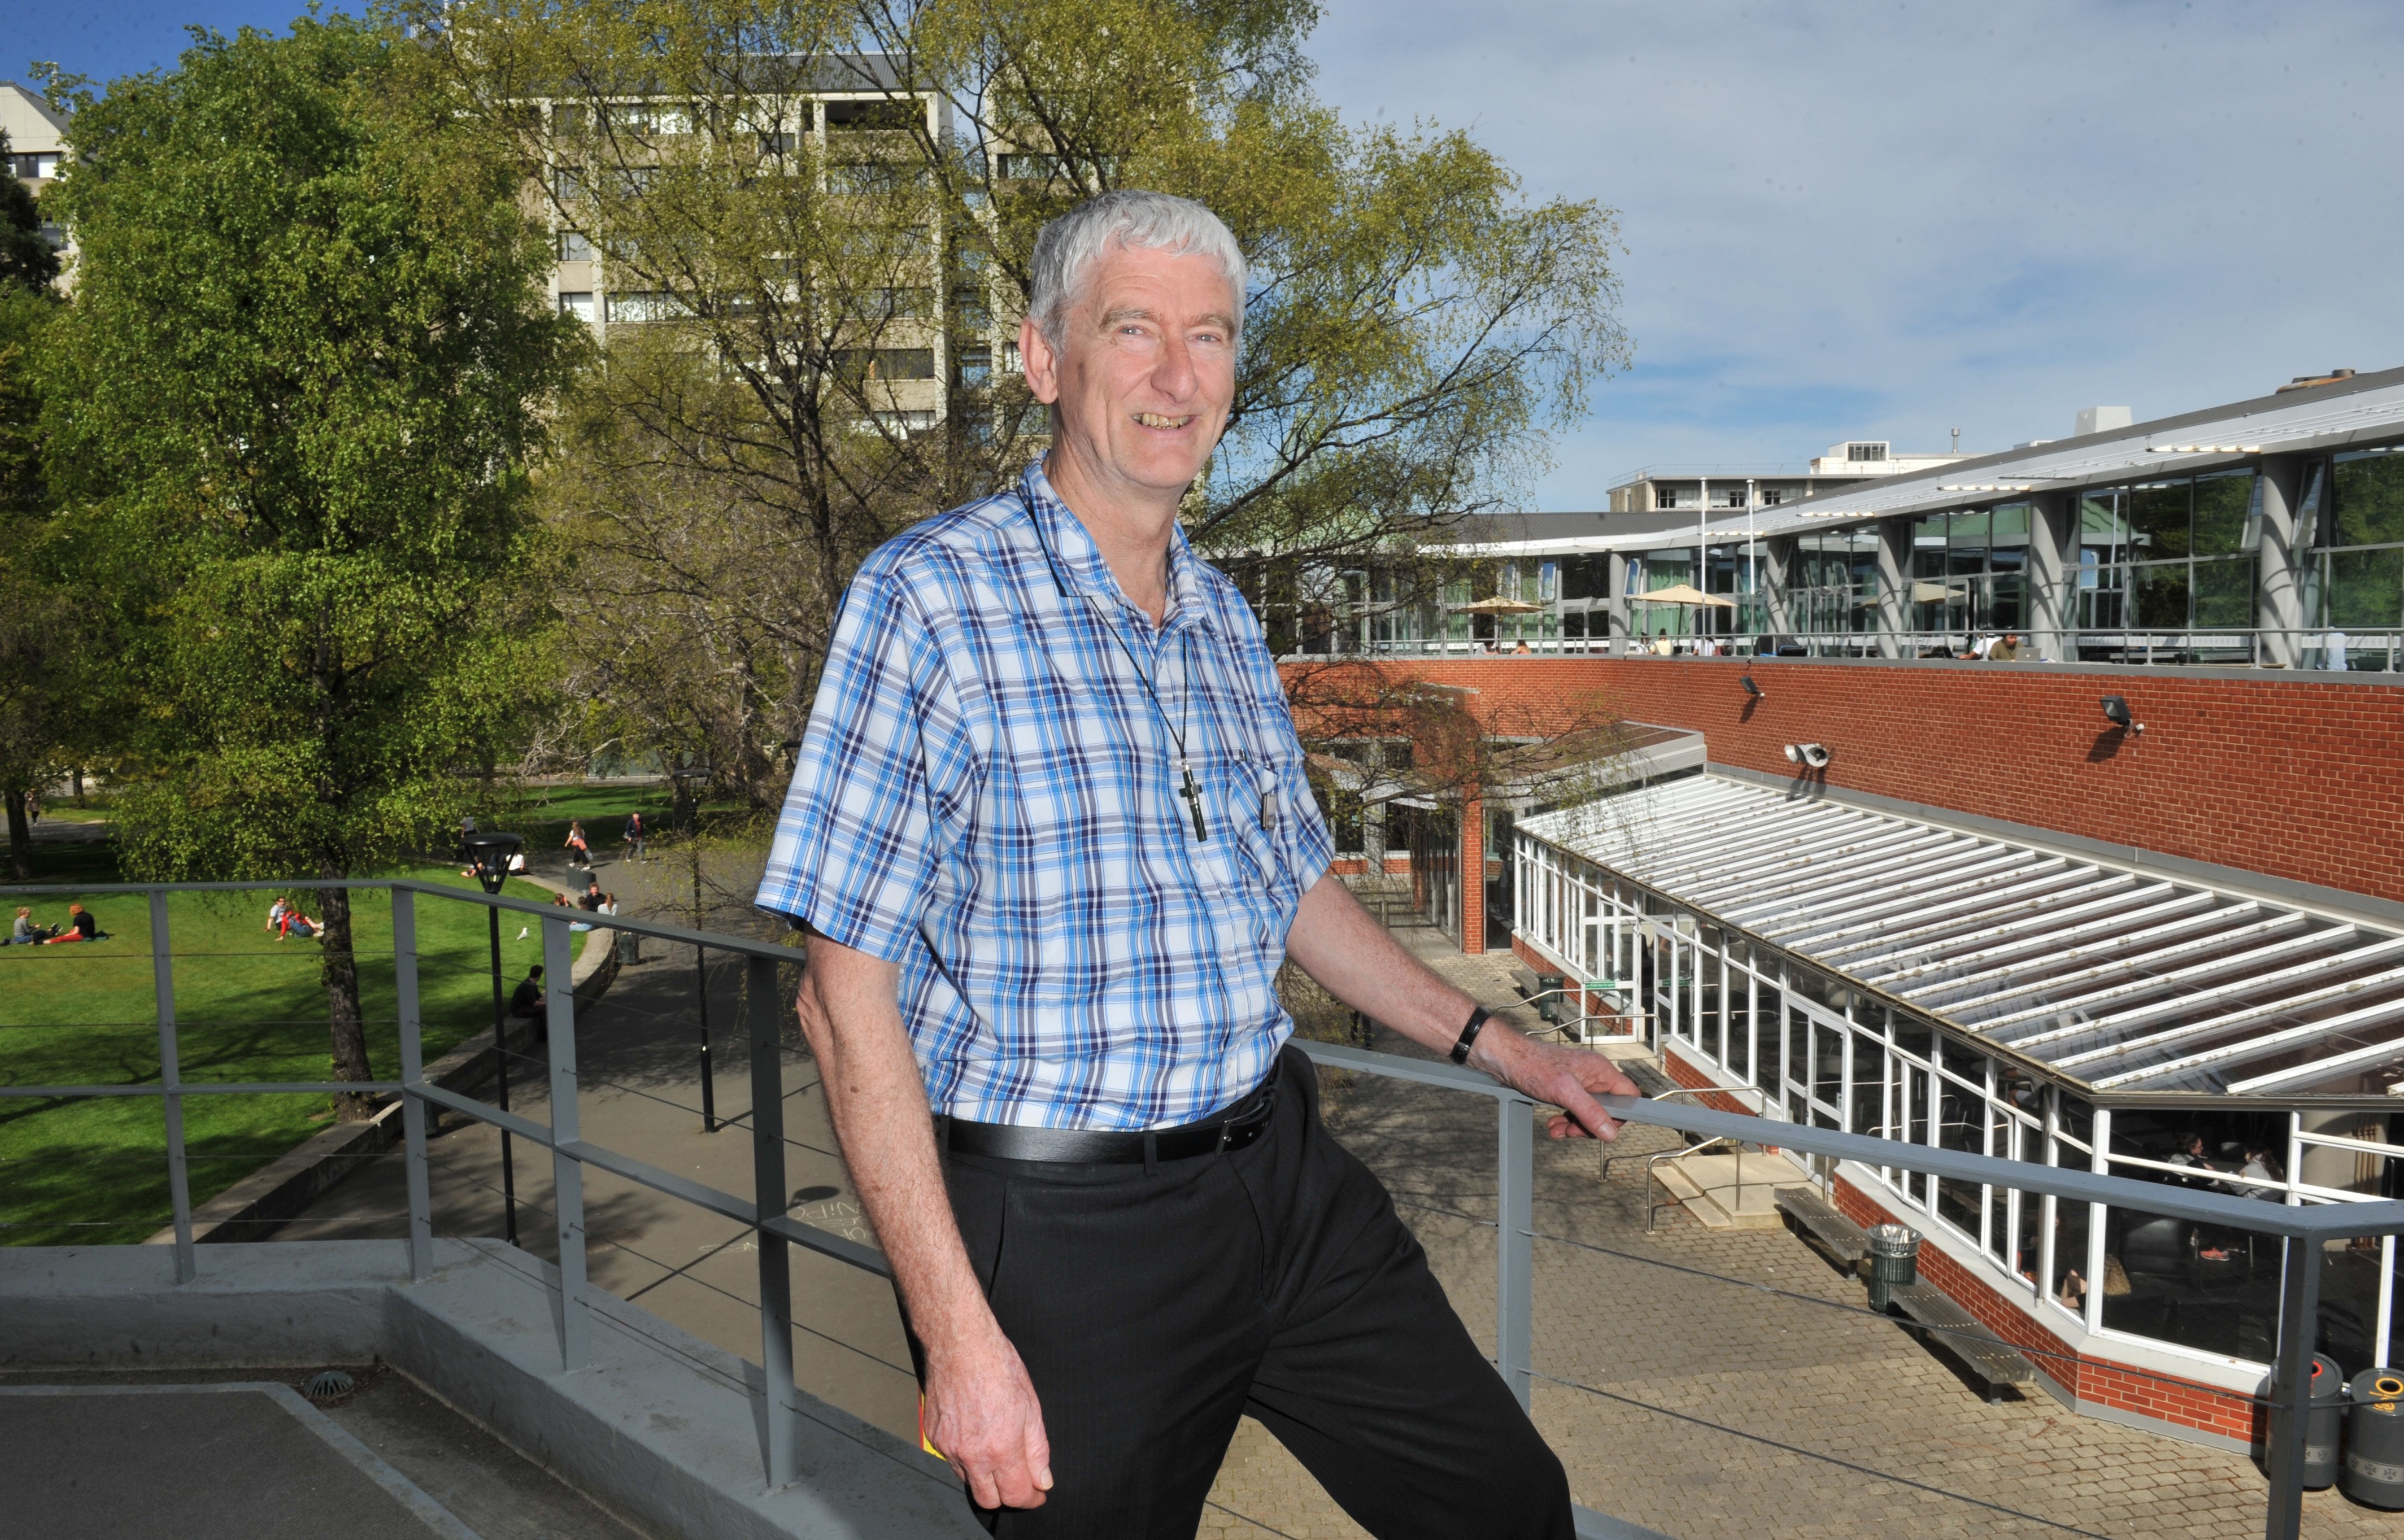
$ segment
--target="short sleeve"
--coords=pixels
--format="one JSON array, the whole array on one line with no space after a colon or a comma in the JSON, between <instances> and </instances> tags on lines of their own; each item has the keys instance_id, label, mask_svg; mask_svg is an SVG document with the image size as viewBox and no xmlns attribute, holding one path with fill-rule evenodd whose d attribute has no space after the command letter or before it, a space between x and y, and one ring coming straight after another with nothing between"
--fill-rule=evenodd
<instances>
[{"instance_id":1,"label":"short sleeve","mask_svg":"<svg viewBox=\"0 0 2404 1540\"><path fill-rule=\"evenodd\" d=\"M957 730L927 625L907 603L894 576L884 573L858 576L846 591L755 905L792 918L843 945L891 963L903 960L929 902L943 839L929 784L929 735Z\"/></svg>"}]
</instances>

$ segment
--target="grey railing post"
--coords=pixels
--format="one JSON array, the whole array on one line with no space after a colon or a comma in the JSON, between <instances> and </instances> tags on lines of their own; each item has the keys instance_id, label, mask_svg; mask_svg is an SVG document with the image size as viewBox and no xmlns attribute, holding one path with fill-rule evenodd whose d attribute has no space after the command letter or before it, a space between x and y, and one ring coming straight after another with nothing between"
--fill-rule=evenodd
<instances>
[{"instance_id":1,"label":"grey railing post","mask_svg":"<svg viewBox=\"0 0 2404 1540\"><path fill-rule=\"evenodd\" d=\"M783 1115L784 1092L776 960L753 956L747 959L745 1002L749 1052L756 1217L761 1223L782 1217L789 1208ZM790 1257L787 1242L762 1228L757 1232L765 1416L762 1422L767 1485L772 1491L791 1485L795 1478L797 1419L793 1376Z\"/></svg>"},{"instance_id":2,"label":"grey railing post","mask_svg":"<svg viewBox=\"0 0 2404 1540\"><path fill-rule=\"evenodd\" d=\"M2309 1386L2316 1337L2318 1287L2322 1262L2322 1242L2310 1237L2285 1239L2278 1345L2272 1379L2265 1452L2269 1475L2269 1496L2264 1533L2267 1540L2297 1540L2300 1533L2303 1453L2308 1429Z\"/></svg>"},{"instance_id":3,"label":"grey railing post","mask_svg":"<svg viewBox=\"0 0 2404 1540\"><path fill-rule=\"evenodd\" d=\"M1523 1409L1531 1406L1532 1293L1532 1200L1533 1103L1514 1094L1498 1098L1497 1367Z\"/></svg>"},{"instance_id":4,"label":"grey railing post","mask_svg":"<svg viewBox=\"0 0 2404 1540\"><path fill-rule=\"evenodd\" d=\"M422 1032L417 949L412 892L398 887L392 891L398 1043L404 1134L411 1277L422 1281L432 1271L432 1243L426 1103L414 1089L423 1085Z\"/></svg>"},{"instance_id":5,"label":"grey railing post","mask_svg":"<svg viewBox=\"0 0 2404 1540\"><path fill-rule=\"evenodd\" d=\"M177 1091L180 1080L166 890L154 887L148 893L157 1025L161 1061L165 1144L175 1240L173 1259L176 1283L190 1283L197 1277L182 1100Z\"/></svg>"},{"instance_id":6,"label":"grey railing post","mask_svg":"<svg viewBox=\"0 0 2404 1540\"><path fill-rule=\"evenodd\" d=\"M546 982L545 1023L548 1036L551 1114L560 1296L559 1338L564 1370L575 1370L590 1360L590 1329L586 1285L585 1228L580 1161L561 1147L580 1139L578 1076L575 1039L572 935L566 919L546 917L542 923Z\"/></svg>"}]
</instances>

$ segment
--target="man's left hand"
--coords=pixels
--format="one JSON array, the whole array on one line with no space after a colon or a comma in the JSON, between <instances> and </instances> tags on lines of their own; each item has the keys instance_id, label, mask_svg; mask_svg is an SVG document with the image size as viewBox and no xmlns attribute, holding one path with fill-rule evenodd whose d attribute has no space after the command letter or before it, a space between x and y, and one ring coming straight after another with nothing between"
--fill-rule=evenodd
<instances>
[{"instance_id":1,"label":"man's left hand","mask_svg":"<svg viewBox=\"0 0 2404 1540\"><path fill-rule=\"evenodd\" d=\"M1548 1118L1550 1138L1591 1137L1606 1141L1615 1139L1619 1126L1594 1099L1599 1095L1639 1096L1638 1089L1603 1054L1536 1041L1514 1030L1489 1030L1478 1037L1469 1062L1536 1101L1562 1107L1563 1111Z\"/></svg>"}]
</instances>

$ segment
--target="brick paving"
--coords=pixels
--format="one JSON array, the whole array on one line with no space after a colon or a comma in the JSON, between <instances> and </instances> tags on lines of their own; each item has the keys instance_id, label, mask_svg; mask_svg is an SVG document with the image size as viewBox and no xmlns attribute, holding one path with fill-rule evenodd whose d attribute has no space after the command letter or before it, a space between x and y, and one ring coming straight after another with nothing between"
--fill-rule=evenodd
<instances>
[{"instance_id":1,"label":"brick paving","mask_svg":"<svg viewBox=\"0 0 2404 1540\"><path fill-rule=\"evenodd\" d=\"M2221 1540L2261 1532L2266 1483L2252 1461L2072 1413L2041 1391L1992 1407L1944 1361L1894 1325L1865 1314L1864 1289L1784 1230L1714 1231L1666 1212L1657 1236L1643 1236L1641 1162L1624 1162L1602 1183L1595 1146L1538 1138L1536 1228L1535 1282L1535 1359L1539 1372L1588 1389L1539 1381L1533 1416L1568 1467L1578 1502L1682 1540L2093 1534ZM1492 1214L1494 1135L1490 1102L1365 1077L1334 1093L1330 1121L1392 1188L1473 1334L1491 1346L1494 1242L1489 1227L1441 1214ZM1215 1489L1205 1534L1360 1535L1265 1431L1247 1422ZM2329 1537L2404 1534L2404 1518L2355 1505L2333 1491L2306 1496L2304 1533ZM1448 955L1433 931L1401 931L1418 951L1484 999L1508 998L1508 955ZM1668 1131L1628 1130L1620 1148L1669 1148ZM1397 1038L1379 1047L1418 1053Z\"/></svg>"}]
</instances>

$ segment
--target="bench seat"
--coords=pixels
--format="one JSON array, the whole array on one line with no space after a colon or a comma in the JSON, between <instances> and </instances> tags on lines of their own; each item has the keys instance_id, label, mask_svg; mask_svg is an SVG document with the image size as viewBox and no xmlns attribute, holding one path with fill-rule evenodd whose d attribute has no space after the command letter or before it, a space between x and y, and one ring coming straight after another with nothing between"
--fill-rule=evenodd
<instances>
[{"instance_id":1,"label":"bench seat","mask_svg":"<svg viewBox=\"0 0 2404 1540\"><path fill-rule=\"evenodd\" d=\"M1780 1210L1834 1255L1839 1264L1850 1269L1870 1255L1866 1232L1835 1207L1817 1188L1805 1186L1779 1188L1774 1198Z\"/></svg>"},{"instance_id":2,"label":"bench seat","mask_svg":"<svg viewBox=\"0 0 2404 1540\"><path fill-rule=\"evenodd\" d=\"M1989 1402L2000 1402L2002 1387L2032 1384L2037 1377L2034 1364L1999 1338L1964 1308L1931 1284L1917 1283L1892 1289L1893 1304L1922 1327L1935 1328L1922 1333L1923 1340L1940 1344L1986 1386Z\"/></svg>"}]
</instances>

